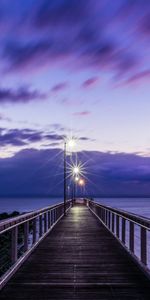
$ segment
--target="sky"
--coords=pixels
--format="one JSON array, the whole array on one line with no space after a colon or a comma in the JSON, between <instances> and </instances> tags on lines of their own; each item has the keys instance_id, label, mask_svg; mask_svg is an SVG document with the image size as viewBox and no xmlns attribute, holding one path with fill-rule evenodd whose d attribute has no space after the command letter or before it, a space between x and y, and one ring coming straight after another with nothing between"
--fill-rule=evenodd
<instances>
[{"instance_id":1,"label":"sky","mask_svg":"<svg viewBox=\"0 0 150 300\"><path fill-rule=\"evenodd\" d=\"M57 192L61 195L62 187L61 179L62 171L54 178L58 163L57 156L62 160L62 150L64 136L75 136L77 140L76 150L79 154L79 159L87 160L87 176L89 180L89 190L99 194L117 194L125 195L127 190L130 195L137 194L149 195L150 163L150 136L149 132L150 124L150 100L150 2L146 0L79 0L13 0L13 6L11 0L0 0L0 73L1 77L0 90L0 195L15 194L56 194L51 189L53 180L60 182Z\"/></svg>"}]
</instances>

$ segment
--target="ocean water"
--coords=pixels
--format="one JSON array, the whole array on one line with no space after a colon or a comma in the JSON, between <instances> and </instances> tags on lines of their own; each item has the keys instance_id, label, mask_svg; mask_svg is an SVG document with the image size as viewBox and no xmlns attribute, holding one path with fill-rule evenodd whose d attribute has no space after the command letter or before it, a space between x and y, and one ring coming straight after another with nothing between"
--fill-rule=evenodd
<instances>
[{"instance_id":1,"label":"ocean water","mask_svg":"<svg viewBox=\"0 0 150 300\"><path fill-rule=\"evenodd\" d=\"M95 198L95 201L105 205L109 206L123 210L149 218L150 218L150 198Z\"/></svg>"},{"instance_id":2,"label":"ocean water","mask_svg":"<svg viewBox=\"0 0 150 300\"><path fill-rule=\"evenodd\" d=\"M41 198L43 197L37 198L32 198L28 197L24 198L19 198L19 197L17 198L0 198L0 213L5 212L11 213L11 212L15 211L24 212L28 212L39 209L49 206L59 203L63 201L63 198Z\"/></svg>"},{"instance_id":3,"label":"ocean water","mask_svg":"<svg viewBox=\"0 0 150 300\"><path fill-rule=\"evenodd\" d=\"M38 209L52 205L59 203L63 201L63 197L61 198L31 198L25 197L27 198L0 198L0 213L2 212L6 212L10 213L15 210L21 212L26 212ZM94 198L95 202L98 202L105 205L113 207L130 212L150 218L150 198Z\"/></svg>"}]
</instances>

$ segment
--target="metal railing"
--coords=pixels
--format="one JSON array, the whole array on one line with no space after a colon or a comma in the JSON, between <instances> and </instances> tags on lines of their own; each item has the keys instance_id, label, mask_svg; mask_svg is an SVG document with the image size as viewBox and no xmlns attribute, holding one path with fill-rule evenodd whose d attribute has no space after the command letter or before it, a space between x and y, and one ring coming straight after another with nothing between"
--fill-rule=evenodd
<instances>
[{"instance_id":1,"label":"metal railing","mask_svg":"<svg viewBox=\"0 0 150 300\"><path fill-rule=\"evenodd\" d=\"M50 231L63 216L64 214L64 202L56 205L47 207L33 212L23 214L19 216L0 222L0 284L1 289L5 284L32 252ZM67 212L72 205L72 201L70 199L66 204Z\"/></svg>"},{"instance_id":2,"label":"metal railing","mask_svg":"<svg viewBox=\"0 0 150 300\"><path fill-rule=\"evenodd\" d=\"M98 203L89 200L87 203L90 209L113 235L119 240L122 245L143 270L150 276L150 258L148 254L150 255L150 220L141 216L136 215L128 212L102 205ZM148 260L149 257L149 262Z\"/></svg>"}]
</instances>

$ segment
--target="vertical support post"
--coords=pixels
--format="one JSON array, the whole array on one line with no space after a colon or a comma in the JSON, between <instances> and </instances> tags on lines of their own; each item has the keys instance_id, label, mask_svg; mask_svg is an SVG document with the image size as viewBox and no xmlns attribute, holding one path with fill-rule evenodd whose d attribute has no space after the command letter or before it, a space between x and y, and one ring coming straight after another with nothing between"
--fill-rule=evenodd
<instances>
[{"instance_id":1,"label":"vertical support post","mask_svg":"<svg viewBox=\"0 0 150 300\"><path fill-rule=\"evenodd\" d=\"M108 226L110 230L110 224L111 216L111 212L109 210L108 215Z\"/></svg>"},{"instance_id":2,"label":"vertical support post","mask_svg":"<svg viewBox=\"0 0 150 300\"><path fill-rule=\"evenodd\" d=\"M105 208L105 220L104 222L107 226L107 210Z\"/></svg>"},{"instance_id":3,"label":"vertical support post","mask_svg":"<svg viewBox=\"0 0 150 300\"><path fill-rule=\"evenodd\" d=\"M145 228L143 227L141 227L141 262L145 265L147 265L147 232Z\"/></svg>"},{"instance_id":4,"label":"vertical support post","mask_svg":"<svg viewBox=\"0 0 150 300\"><path fill-rule=\"evenodd\" d=\"M18 228L17 226L15 227L11 230L11 261L13 265L17 260L18 256L18 251L17 247L18 243Z\"/></svg>"},{"instance_id":5,"label":"vertical support post","mask_svg":"<svg viewBox=\"0 0 150 300\"><path fill-rule=\"evenodd\" d=\"M36 242L36 227L37 221L36 223L36 218L34 218L33 221L33 244L37 243Z\"/></svg>"},{"instance_id":6,"label":"vertical support post","mask_svg":"<svg viewBox=\"0 0 150 300\"><path fill-rule=\"evenodd\" d=\"M120 219L118 215L116 215L116 235L119 239L120 228L119 227L120 223L119 225L120 221L119 223Z\"/></svg>"},{"instance_id":7,"label":"vertical support post","mask_svg":"<svg viewBox=\"0 0 150 300\"><path fill-rule=\"evenodd\" d=\"M25 253L28 249L28 242L29 228L29 222L28 221L24 223L24 251Z\"/></svg>"},{"instance_id":8,"label":"vertical support post","mask_svg":"<svg viewBox=\"0 0 150 300\"><path fill-rule=\"evenodd\" d=\"M106 225L108 228L108 210L106 210Z\"/></svg>"},{"instance_id":9,"label":"vertical support post","mask_svg":"<svg viewBox=\"0 0 150 300\"><path fill-rule=\"evenodd\" d=\"M56 221L56 207L54 210L54 224ZM67 210L67 205L66 208Z\"/></svg>"},{"instance_id":10,"label":"vertical support post","mask_svg":"<svg viewBox=\"0 0 150 300\"><path fill-rule=\"evenodd\" d=\"M53 224L53 209L51 209L51 227Z\"/></svg>"},{"instance_id":11,"label":"vertical support post","mask_svg":"<svg viewBox=\"0 0 150 300\"><path fill-rule=\"evenodd\" d=\"M64 143L64 216L66 216L66 140Z\"/></svg>"},{"instance_id":12,"label":"vertical support post","mask_svg":"<svg viewBox=\"0 0 150 300\"><path fill-rule=\"evenodd\" d=\"M44 213L44 231L46 234L47 230L47 213Z\"/></svg>"},{"instance_id":13,"label":"vertical support post","mask_svg":"<svg viewBox=\"0 0 150 300\"><path fill-rule=\"evenodd\" d=\"M114 224L115 226L114 222L115 216L114 218L114 213L112 211L112 231L114 234L114 229L115 227Z\"/></svg>"},{"instance_id":14,"label":"vertical support post","mask_svg":"<svg viewBox=\"0 0 150 300\"><path fill-rule=\"evenodd\" d=\"M42 215L40 215L39 218L39 237L41 237L43 232L42 227Z\"/></svg>"},{"instance_id":15,"label":"vertical support post","mask_svg":"<svg viewBox=\"0 0 150 300\"><path fill-rule=\"evenodd\" d=\"M51 226L51 215L49 210L48 212L48 228L52 227Z\"/></svg>"},{"instance_id":16,"label":"vertical support post","mask_svg":"<svg viewBox=\"0 0 150 300\"><path fill-rule=\"evenodd\" d=\"M122 216L122 241L125 245L125 238L126 234L125 236L126 230L126 218L125 220Z\"/></svg>"},{"instance_id":17,"label":"vertical support post","mask_svg":"<svg viewBox=\"0 0 150 300\"><path fill-rule=\"evenodd\" d=\"M129 235L129 247L130 251L134 253L134 224L131 220L130 222Z\"/></svg>"},{"instance_id":18,"label":"vertical support post","mask_svg":"<svg viewBox=\"0 0 150 300\"><path fill-rule=\"evenodd\" d=\"M104 223L105 221L105 211L103 207L102 209L102 219Z\"/></svg>"},{"instance_id":19,"label":"vertical support post","mask_svg":"<svg viewBox=\"0 0 150 300\"><path fill-rule=\"evenodd\" d=\"M99 207L100 213L99 218L100 216L101 221L102 219L102 211L101 207Z\"/></svg>"}]
</instances>

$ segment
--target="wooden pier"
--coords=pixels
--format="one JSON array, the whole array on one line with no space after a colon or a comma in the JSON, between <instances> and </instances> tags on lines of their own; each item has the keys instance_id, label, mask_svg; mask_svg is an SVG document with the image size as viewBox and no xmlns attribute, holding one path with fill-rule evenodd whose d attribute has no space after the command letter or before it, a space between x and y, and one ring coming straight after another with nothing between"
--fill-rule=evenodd
<instances>
[{"instance_id":1,"label":"wooden pier","mask_svg":"<svg viewBox=\"0 0 150 300\"><path fill-rule=\"evenodd\" d=\"M68 212L67 216L62 218L48 234L4 287L1 292L0 299L5 300L38 299L42 300L53 299L67 300L76 299L84 299L95 300L100 299L131 300L150 299L150 283L134 262L130 258L118 242L99 220L95 217L86 205L77 204Z\"/></svg>"}]
</instances>

